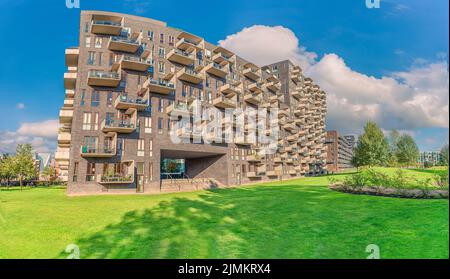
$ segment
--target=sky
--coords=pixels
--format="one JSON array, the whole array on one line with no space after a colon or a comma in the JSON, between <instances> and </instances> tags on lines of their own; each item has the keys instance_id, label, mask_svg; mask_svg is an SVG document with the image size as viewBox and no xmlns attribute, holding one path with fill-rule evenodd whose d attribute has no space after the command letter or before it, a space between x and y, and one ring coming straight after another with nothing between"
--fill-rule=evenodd
<instances>
[{"instance_id":1,"label":"sky","mask_svg":"<svg viewBox=\"0 0 450 279\"><path fill-rule=\"evenodd\" d=\"M327 130L337 130L343 134L359 134L366 120L374 120L387 133L393 128L412 135L422 151L439 150L448 140L448 104L449 0L381 0L379 8L367 9L366 0L299 0L253 1L249 0L197 1L79 0L82 10L104 10L149 17L167 22L169 26L179 28L203 37L208 41L228 48L237 54L260 65L271 63L288 58L302 67L304 74L313 78L327 93ZM0 108L3 113L0 123L0 153L13 152L17 143L31 142L37 152L55 151L59 111L64 99L63 74L66 70L64 58L65 48L78 45L79 9L67 9L65 0L0 0L0 23L3 27L0 43L0 52L4 56L0 65Z\"/></svg>"}]
</instances>

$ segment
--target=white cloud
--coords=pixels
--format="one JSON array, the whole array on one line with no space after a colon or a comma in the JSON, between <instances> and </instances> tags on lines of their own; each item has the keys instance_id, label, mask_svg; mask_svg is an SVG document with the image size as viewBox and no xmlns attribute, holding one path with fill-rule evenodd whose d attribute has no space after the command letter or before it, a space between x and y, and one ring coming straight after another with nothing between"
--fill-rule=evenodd
<instances>
[{"instance_id":1,"label":"white cloud","mask_svg":"<svg viewBox=\"0 0 450 279\"><path fill-rule=\"evenodd\" d=\"M16 106L17 109L21 110L25 108L25 105L22 103L18 103Z\"/></svg>"},{"instance_id":2,"label":"white cloud","mask_svg":"<svg viewBox=\"0 0 450 279\"><path fill-rule=\"evenodd\" d=\"M244 29L236 34L230 35L224 40L218 41L220 45L257 64L264 65L283 60L288 59L302 67L306 76L313 78L327 93L328 112L327 117L327 128L336 129L343 133L359 133L367 120L374 120L385 130L397 129L410 131L421 128L438 127L448 128L448 110L449 80L448 65L446 61L430 62L418 58L408 71L395 72L379 78L355 71L346 65L344 59L335 54L326 54L320 60L315 53L307 51L304 46L299 45L299 40L290 29L280 26L273 27L256 25Z\"/></svg>"},{"instance_id":3,"label":"white cloud","mask_svg":"<svg viewBox=\"0 0 450 279\"><path fill-rule=\"evenodd\" d=\"M314 62L317 56L314 52L309 52L303 47L299 46L299 40L290 29L280 26L273 27L260 25L255 25L244 29L235 34L227 36L226 39L219 41L219 45L223 47L231 50L243 58L255 63L260 66L283 60L289 59L300 66L305 69Z\"/></svg>"},{"instance_id":4,"label":"white cloud","mask_svg":"<svg viewBox=\"0 0 450 279\"><path fill-rule=\"evenodd\" d=\"M14 153L16 148L17 144L23 144L30 143L35 151L40 152L53 152L56 148L56 141L58 130L59 124L58 120L46 120L46 121L30 123L22 123L17 131L0 131L0 153Z\"/></svg>"}]
</instances>

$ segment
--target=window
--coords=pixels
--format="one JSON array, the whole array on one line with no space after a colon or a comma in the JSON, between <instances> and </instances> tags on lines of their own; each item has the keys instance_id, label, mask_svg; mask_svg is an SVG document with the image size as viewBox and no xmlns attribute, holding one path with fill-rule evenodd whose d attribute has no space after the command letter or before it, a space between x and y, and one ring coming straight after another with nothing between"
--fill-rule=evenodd
<instances>
[{"instance_id":1,"label":"window","mask_svg":"<svg viewBox=\"0 0 450 279\"><path fill-rule=\"evenodd\" d=\"M162 133L163 125L163 118L158 118L158 133L162 134L160 133Z\"/></svg>"},{"instance_id":2,"label":"window","mask_svg":"<svg viewBox=\"0 0 450 279\"><path fill-rule=\"evenodd\" d=\"M149 31L147 32L148 38L150 41L153 41L153 37L154 35L153 31Z\"/></svg>"},{"instance_id":3,"label":"window","mask_svg":"<svg viewBox=\"0 0 450 279\"><path fill-rule=\"evenodd\" d=\"M86 94L85 90L82 90L81 95L80 106L84 106L85 102L85 92Z\"/></svg>"},{"instance_id":4,"label":"window","mask_svg":"<svg viewBox=\"0 0 450 279\"><path fill-rule=\"evenodd\" d=\"M172 123L170 119L170 117L167 121L167 130L170 131L172 127Z\"/></svg>"},{"instance_id":5,"label":"window","mask_svg":"<svg viewBox=\"0 0 450 279\"><path fill-rule=\"evenodd\" d=\"M102 38L100 37L96 37L95 40L95 48L102 48Z\"/></svg>"},{"instance_id":6,"label":"window","mask_svg":"<svg viewBox=\"0 0 450 279\"><path fill-rule=\"evenodd\" d=\"M95 63L95 52L91 51L89 51L88 54L88 59L87 64L90 65L94 65Z\"/></svg>"},{"instance_id":7,"label":"window","mask_svg":"<svg viewBox=\"0 0 450 279\"><path fill-rule=\"evenodd\" d=\"M99 92L94 90L92 93L91 98L91 106L94 107L98 107L100 103L100 96Z\"/></svg>"},{"instance_id":8,"label":"window","mask_svg":"<svg viewBox=\"0 0 450 279\"><path fill-rule=\"evenodd\" d=\"M162 32L160 35L160 43L164 43L164 35Z\"/></svg>"},{"instance_id":9,"label":"window","mask_svg":"<svg viewBox=\"0 0 450 279\"><path fill-rule=\"evenodd\" d=\"M112 106L113 100L113 92L108 92L107 95L107 106L110 107Z\"/></svg>"},{"instance_id":10,"label":"window","mask_svg":"<svg viewBox=\"0 0 450 279\"><path fill-rule=\"evenodd\" d=\"M186 97L187 93L188 89L189 91L189 86L184 84L183 83L182 90L182 97Z\"/></svg>"},{"instance_id":11,"label":"window","mask_svg":"<svg viewBox=\"0 0 450 279\"><path fill-rule=\"evenodd\" d=\"M83 119L82 130L91 130L91 113L87 112L84 112L83 115Z\"/></svg>"},{"instance_id":12,"label":"window","mask_svg":"<svg viewBox=\"0 0 450 279\"><path fill-rule=\"evenodd\" d=\"M205 50L205 57L209 59L211 58L211 51L209 50Z\"/></svg>"},{"instance_id":13,"label":"window","mask_svg":"<svg viewBox=\"0 0 450 279\"><path fill-rule=\"evenodd\" d=\"M77 181L78 172L79 162L74 162L73 175L72 181L74 182L78 182Z\"/></svg>"},{"instance_id":14,"label":"window","mask_svg":"<svg viewBox=\"0 0 450 279\"><path fill-rule=\"evenodd\" d=\"M91 46L91 38L92 37L89 36L85 37L85 46L86 48L90 48Z\"/></svg>"},{"instance_id":15,"label":"window","mask_svg":"<svg viewBox=\"0 0 450 279\"><path fill-rule=\"evenodd\" d=\"M147 133L152 133L152 121L151 117L144 117L144 132Z\"/></svg>"},{"instance_id":16,"label":"window","mask_svg":"<svg viewBox=\"0 0 450 279\"><path fill-rule=\"evenodd\" d=\"M100 67L102 64L102 57L103 53L99 52L98 55L99 60L98 58L99 62L100 63L98 63Z\"/></svg>"},{"instance_id":17,"label":"window","mask_svg":"<svg viewBox=\"0 0 450 279\"><path fill-rule=\"evenodd\" d=\"M87 166L86 177L86 181L92 182L90 181L95 181L96 165L95 163L88 162Z\"/></svg>"},{"instance_id":18,"label":"window","mask_svg":"<svg viewBox=\"0 0 450 279\"><path fill-rule=\"evenodd\" d=\"M145 140L143 139L138 139L137 156L144 156L145 154Z\"/></svg>"},{"instance_id":19,"label":"window","mask_svg":"<svg viewBox=\"0 0 450 279\"><path fill-rule=\"evenodd\" d=\"M89 22L85 22L84 25L84 31L85 33L89 32Z\"/></svg>"},{"instance_id":20,"label":"window","mask_svg":"<svg viewBox=\"0 0 450 279\"><path fill-rule=\"evenodd\" d=\"M116 55L114 53L110 53L109 58L109 66L112 66L116 61Z\"/></svg>"},{"instance_id":21,"label":"window","mask_svg":"<svg viewBox=\"0 0 450 279\"><path fill-rule=\"evenodd\" d=\"M165 63L163 62L159 62L158 65L158 69L159 73L165 73Z\"/></svg>"},{"instance_id":22,"label":"window","mask_svg":"<svg viewBox=\"0 0 450 279\"><path fill-rule=\"evenodd\" d=\"M149 166L149 180L152 181L153 179L153 163L150 163Z\"/></svg>"},{"instance_id":23,"label":"window","mask_svg":"<svg viewBox=\"0 0 450 279\"><path fill-rule=\"evenodd\" d=\"M98 144L98 137L90 136L85 136L83 142L82 153L95 153L97 152Z\"/></svg>"},{"instance_id":24,"label":"window","mask_svg":"<svg viewBox=\"0 0 450 279\"><path fill-rule=\"evenodd\" d=\"M174 36L169 35L168 38L169 44L170 46L174 46Z\"/></svg>"},{"instance_id":25,"label":"window","mask_svg":"<svg viewBox=\"0 0 450 279\"><path fill-rule=\"evenodd\" d=\"M92 126L93 130L98 130L99 122L99 114L100 113L96 112L94 114L93 124Z\"/></svg>"},{"instance_id":26,"label":"window","mask_svg":"<svg viewBox=\"0 0 450 279\"><path fill-rule=\"evenodd\" d=\"M125 149L125 139L123 138L117 138L117 150L119 154L123 153Z\"/></svg>"},{"instance_id":27,"label":"window","mask_svg":"<svg viewBox=\"0 0 450 279\"><path fill-rule=\"evenodd\" d=\"M165 48L163 47L159 47L159 51L158 54L160 58L165 58Z\"/></svg>"},{"instance_id":28,"label":"window","mask_svg":"<svg viewBox=\"0 0 450 279\"><path fill-rule=\"evenodd\" d=\"M163 112L163 100L160 98L158 98L158 112Z\"/></svg>"},{"instance_id":29,"label":"window","mask_svg":"<svg viewBox=\"0 0 450 279\"><path fill-rule=\"evenodd\" d=\"M153 141L154 140L150 139L149 144L149 152L150 150L149 156L152 157L153 155Z\"/></svg>"}]
</instances>

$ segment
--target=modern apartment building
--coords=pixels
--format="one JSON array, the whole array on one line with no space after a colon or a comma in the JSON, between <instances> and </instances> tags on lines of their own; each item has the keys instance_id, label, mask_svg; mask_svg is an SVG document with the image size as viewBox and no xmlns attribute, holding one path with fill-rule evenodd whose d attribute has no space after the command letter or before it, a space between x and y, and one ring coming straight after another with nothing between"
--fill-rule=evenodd
<instances>
[{"instance_id":1,"label":"modern apartment building","mask_svg":"<svg viewBox=\"0 0 450 279\"><path fill-rule=\"evenodd\" d=\"M418 163L422 165L426 163L428 163L434 165L438 165L441 161L441 153L438 151L426 151L424 152L420 152L420 157L419 155Z\"/></svg>"},{"instance_id":2,"label":"modern apartment building","mask_svg":"<svg viewBox=\"0 0 450 279\"><path fill-rule=\"evenodd\" d=\"M348 136L343 136L339 135L338 131L327 131L326 139L327 155L327 170L330 172L336 172L350 168L352 168L351 160L353 155L354 144L352 142L350 137L350 142Z\"/></svg>"},{"instance_id":3,"label":"modern apartment building","mask_svg":"<svg viewBox=\"0 0 450 279\"><path fill-rule=\"evenodd\" d=\"M170 189L175 182L180 190L186 184L208 187L243 184L258 181L292 178L321 172L326 165L325 133L326 93L310 79L303 76L301 68L287 60L261 67L240 57L228 50L205 41L202 37L171 27L161 21L129 15L96 11L81 11L79 47L66 49L66 63L69 71L64 74L65 96L64 105L60 111L60 128L56 155L62 178L68 181L68 194L127 191L128 192L157 192ZM161 163L166 159L181 159L185 162L183 179L172 179L170 173L161 173ZM212 118L194 116L211 110L215 112ZM260 112L272 111L271 118L262 118ZM270 142L260 141L262 135L272 137ZM224 140L226 134L222 127L235 136ZM274 152L266 152L268 145ZM254 118L258 125L251 125ZM204 129L213 126L215 130Z\"/></svg>"}]
</instances>

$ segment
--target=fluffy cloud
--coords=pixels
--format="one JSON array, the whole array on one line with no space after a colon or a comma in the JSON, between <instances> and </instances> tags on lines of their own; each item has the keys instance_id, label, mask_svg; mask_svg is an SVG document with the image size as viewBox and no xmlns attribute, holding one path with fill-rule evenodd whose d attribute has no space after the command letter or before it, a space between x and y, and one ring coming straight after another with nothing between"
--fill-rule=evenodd
<instances>
[{"instance_id":1,"label":"fluffy cloud","mask_svg":"<svg viewBox=\"0 0 450 279\"><path fill-rule=\"evenodd\" d=\"M16 148L17 144L23 144L30 143L33 147L36 152L53 152L56 148L56 141L58 130L59 125L57 120L46 120L46 121L30 123L22 123L17 131L0 131L0 153L14 153Z\"/></svg>"},{"instance_id":2,"label":"fluffy cloud","mask_svg":"<svg viewBox=\"0 0 450 279\"><path fill-rule=\"evenodd\" d=\"M254 26L246 28L239 32L228 36L223 40L219 41L219 45L236 53L243 58L255 63L260 66L269 64L278 61L289 59L293 62L299 65L304 69L308 68L314 62L317 57L315 53L306 51L306 48L299 45L299 40L290 29L280 26L271 27L260 25L254 25Z\"/></svg>"},{"instance_id":3,"label":"fluffy cloud","mask_svg":"<svg viewBox=\"0 0 450 279\"><path fill-rule=\"evenodd\" d=\"M299 40L290 29L279 26L275 27L256 25L247 28L220 41L220 45L257 64L263 65L286 59L290 59L294 63L302 67L306 76L313 78L327 93L327 103L328 107L327 124L328 128L338 130L344 133L359 133L367 120L374 120L385 130L395 129L412 131L416 129L432 127L441 127L448 128L448 92L449 80L448 65L446 61L415 63L409 70L402 72L395 72L379 78L356 72L346 65L344 59L335 54L326 54L320 60L314 52L306 51L306 47L299 45Z\"/></svg>"}]
</instances>

